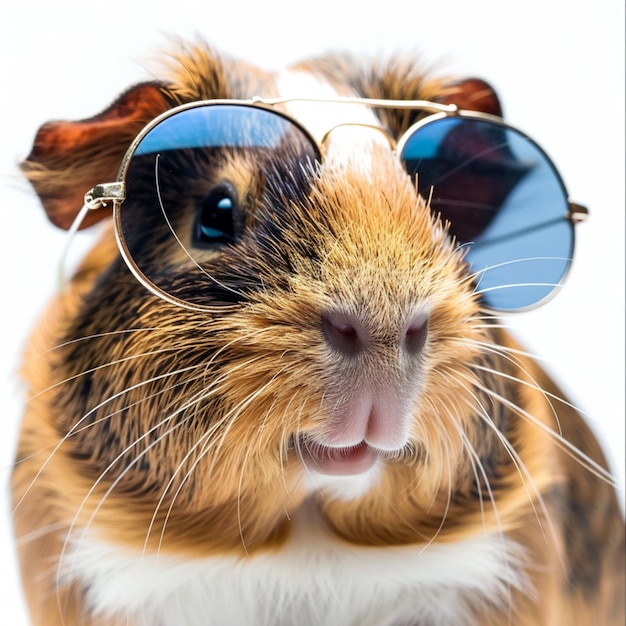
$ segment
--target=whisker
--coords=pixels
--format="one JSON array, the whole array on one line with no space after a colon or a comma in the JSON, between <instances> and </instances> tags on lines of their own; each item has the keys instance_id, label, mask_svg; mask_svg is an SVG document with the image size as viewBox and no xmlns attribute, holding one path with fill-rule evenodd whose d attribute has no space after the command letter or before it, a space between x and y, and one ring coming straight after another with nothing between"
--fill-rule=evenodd
<instances>
[{"instance_id":1,"label":"whisker","mask_svg":"<svg viewBox=\"0 0 626 626\"><path fill-rule=\"evenodd\" d=\"M509 283L500 285L496 285L479 289L477 288L475 292L478 295L483 295L492 292L500 291L508 289L514 289L522 287L544 287L553 289L560 289L563 285L559 283L541 282L530 282L513 283Z\"/></svg>"},{"instance_id":2,"label":"whisker","mask_svg":"<svg viewBox=\"0 0 626 626\"><path fill-rule=\"evenodd\" d=\"M475 393L471 391L469 387L456 379L472 396L477 406L472 408L479 408L478 415L489 427L508 452L510 457L519 473L522 478L521 469L529 480L535 494L541 499L541 495L535 484L529 471L516 450L506 437L497 427L491 418L487 409ZM493 397L504 400L504 398L490 389L482 383L478 383L468 376L459 374L469 382L474 384L479 390ZM518 406L512 402L507 402L506 405L517 413Z\"/></svg>"},{"instance_id":3,"label":"whisker","mask_svg":"<svg viewBox=\"0 0 626 626\"><path fill-rule=\"evenodd\" d=\"M179 462L177 467L172 474L162 491L147 529L144 543L143 554L147 553L149 539L157 519L158 513L162 506L169 491L179 474L185 464L201 446L204 446L206 441L210 441L211 438L222 426L227 419L222 418L210 426L212 427L204 433L199 438ZM202 459L204 455L208 450L204 447L200 452L198 457L181 481L176 491L173 495L162 525L157 552L159 555L164 538L164 533L174 505L186 482ZM191 408L195 404L199 404L212 396L220 392L219 386L222 382L224 377L215 381L215 388L208 393L204 389L202 394L198 394L194 400L189 402L187 408Z\"/></svg>"},{"instance_id":4,"label":"whisker","mask_svg":"<svg viewBox=\"0 0 626 626\"><path fill-rule=\"evenodd\" d=\"M171 372L159 375L131 386L107 398L92 408L75 423L72 427L59 441L54 447L52 451L44 461L38 470L28 486L14 507L13 512L17 510L22 503L53 457L56 453L66 441L79 431L79 426L107 404L145 385L165 379L171 376L195 369L198 366L190 366Z\"/></svg>"},{"instance_id":5,"label":"whisker","mask_svg":"<svg viewBox=\"0 0 626 626\"><path fill-rule=\"evenodd\" d=\"M91 487L76 511L73 519L65 535L56 568L56 581L57 597L60 601L60 591L62 587L63 574L66 568L65 561L65 556L68 552L70 540L81 513L89 498L108 472L131 450L143 439L147 437L154 431L168 421L173 419L174 415L170 415L141 436L118 455L100 475ZM106 499L123 478L142 457L146 454L163 439L185 422L183 421L164 433L150 444L131 461L109 487L93 511L81 534L84 535Z\"/></svg>"},{"instance_id":6,"label":"whisker","mask_svg":"<svg viewBox=\"0 0 626 626\"><path fill-rule=\"evenodd\" d=\"M292 403L296 398L295 394L290 398L283 412L284 419L282 421L282 434L281 441L285 442L285 445L281 446L279 459L283 486L286 492L289 493L289 487L285 479L286 475L284 471L287 458L290 449L295 449L297 445L296 441L300 436L302 432L300 425L303 412L310 401L311 393L300 399L300 404L293 412L295 418L295 426L292 433L288 428L290 420L286 419ZM320 401L320 409L317 413L321 413L321 406L324 400L323 395Z\"/></svg>"},{"instance_id":7,"label":"whisker","mask_svg":"<svg viewBox=\"0 0 626 626\"><path fill-rule=\"evenodd\" d=\"M441 533L447 519L452 500L452 482L448 480L446 499L445 507L439 524L433 535L428 540L424 545L420 553L423 553L428 547L434 543ZM452 455L449 453L449 448L447 453L442 455L445 459L447 464L448 476L452 475L451 461ZM441 429L445 436L438 440L440 444L444 444L447 439L447 444L452 444L449 434L445 429ZM439 480L439 484L434 492L436 495L440 490L442 477L440 473ZM431 503L431 508L434 504L435 495L433 495L433 500Z\"/></svg>"},{"instance_id":8,"label":"whisker","mask_svg":"<svg viewBox=\"0 0 626 626\"><path fill-rule=\"evenodd\" d=\"M64 557L68 550L71 536L77 524L79 516L87 502L98 486L115 466L120 461L143 440L165 424L174 419L182 409L169 415L144 433L115 457L103 471L90 488L77 509L73 519L66 534L59 559L57 582L60 582ZM186 418L163 433L152 442L131 461L114 480L100 499L81 533L83 537L108 497L126 475L148 452L177 429L186 423L191 418Z\"/></svg>"},{"instance_id":9,"label":"whisker","mask_svg":"<svg viewBox=\"0 0 626 626\"><path fill-rule=\"evenodd\" d=\"M458 433L462 440L465 448L468 452L470 457L472 471L474 475L483 523L483 528L486 532L486 517L484 503L483 491L481 487L481 481L478 471L479 469L491 505L498 530L498 535L503 544L506 542L504 531L494 492L491 485L487 472L479 456L470 440L460 427ZM510 580L506 580L507 606L512 606L512 584ZM506 550L502 550L508 566L513 571L509 556ZM509 623L511 623L511 616L509 616Z\"/></svg>"},{"instance_id":10,"label":"whisker","mask_svg":"<svg viewBox=\"0 0 626 626\"><path fill-rule=\"evenodd\" d=\"M571 263L572 261L571 257L541 256L534 256L530 257L522 257L488 265L479 270L475 270L471 275L474 279L479 278L479 275L487 271L515 265L538 261L557 261L561 263Z\"/></svg>"},{"instance_id":11,"label":"whisker","mask_svg":"<svg viewBox=\"0 0 626 626\"><path fill-rule=\"evenodd\" d=\"M42 352L42 356L64 348L72 346L90 340L127 335L135 333L150 332L157 332L163 330L155 327L136 327L138 328L133 328L110 331L81 336L58 344Z\"/></svg>"},{"instance_id":12,"label":"whisker","mask_svg":"<svg viewBox=\"0 0 626 626\"><path fill-rule=\"evenodd\" d=\"M170 232L181 249L196 268L207 278L221 288L241 298L245 298L245 294L241 290L236 290L220 282L198 263L181 240L172 225L168 217L164 204L160 186L159 165L160 154L157 154L155 158L154 177L155 175L155 185L157 193L157 197L162 214ZM215 306L215 310L219 312L223 312L224 308ZM201 311L206 309L206 307L201 307L197 310Z\"/></svg>"},{"instance_id":13,"label":"whisker","mask_svg":"<svg viewBox=\"0 0 626 626\"><path fill-rule=\"evenodd\" d=\"M178 350L178 346L171 346L169 347L128 356L105 363L82 371L57 382L30 396L27 400L28 402L78 379L84 376L96 373L111 367L129 363L135 360L142 358L152 357L156 355L174 352Z\"/></svg>"},{"instance_id":14,"label":"whisker","mask_svg":"<svg viewBox=\"0 0 626 626\"><path fill-rule=\"evenodd\" d=\"M221 434L220 441L213 450L215 459L217 459L224 441L236 420L236 417L264 391L285 368L276 373L272 379L250 396L227 412L208 432L203 434L198 441L186 455L171 478L157 505L150 528L152 528L156 514L162 503L167 492L183 463L202 445L203 447L199 455L181 481L169 505L161 531L159 546L161 546L164 539L165 530L174 505L182 489L197 467L213 447L210 437L226 424ZM260 358L257 357L238 365L238 368L246 367ZM213 463L208 469L209 474L214 470Z\"/></svg>"},{"instance_id":15,"label":"whisker","mask_svg":"<svg viewBox=\"0 0 626 626\"><path fill-rule=\"evenodd\" d=\"M556 431L499 394L484 387L484 391L511 408L540 428L554 439L557 446L571 458L580 463L583 467L608 484L617 488L617 484L611 473L568 441L561 433ZM476 368L527 386L540 391L548 398L553 399L574 410L580 412L576 406L554 394L548 392L533 384L513 376L474 364ZM551 405L553 412L555 408Z\"/></svg>"},{"instance_id":16,"label":"whisker","mask_svg":"<svg viewBox=\"0 0 626 626\"><path fill-rule=\"evenodd\" d=\"M516 355L500 346L496 346L487 342L483 342L467 339L469 340L453 340L462 345L467 343L479 346L484 353L492 354L512 364L521 370L524 375L528 377L527 381L515 376L510 375L498 370L490 368L475 362L470 364L470 368L488 373L520 383L542 394L550 408L556 424L561 432L560 420L557 412L551 400L556 400L577 410L574 406L554 394L550 393L543 389L530 373L522 361Z\"/></svg>"},{"instance_id":17,"label":"whisker","mask_svg":"<svg viewBox=\"0 0 626 626\"><path fill-rule=\"evenodd\" d=\"M537 487L531 474L519 455L515 449L505 436L497 427L489 415L488 411L471 387L459 380L459 376L468 381L469 385L477 388L486 393L491 392L488 388L471 377L460 372L457 372L455 378L458 384L468 392L476 404L472 405L468 404L469 408L476 411L478 416L490 429L495 435L498 440L503 446L514 465L522 481L522 484L529 498L529 502L532 508L539 525L543 533L543 527L529 490L530 485L550 526L552 526L542 495ZM515 410L515 405L510 403L512 409ZM552 531L553 536L556 536L553 529Z\"/></svg>"},{"instance_id":18,"label":"whisker","mask_svg":"<svg viewBox=\"0 0 626 626\"><path fill-rule=\"evenodd\" d=\"M165 373L143 381L125 389L109 397L91 409L80 419L74 425L57 444L45 449L54 448L42 464L27 488L14 507L14 512L17 510L55 454L68 439L76 434L108 417L101 418L84 426L79 426L108 403L142 387L167 378L171 376L176 376L194 370L200 366L192 365ZM98 371L112 365L125 363L140 357L148 357L169 352L180 349L180 345L175 347L147 352L137 355L133 355L95 367L65 379L32 396L33 399L44 393L84 375ZM222 352L235 343L237 338L224 346L213 354L211 359L203 366L208 368ZM248 338L262 333L265 329L258 329L249 333L243 338ZM176 384L162 389L151 397L172 389L183 383ZM34 454L27 457L33 458ZM142 400L148 399L145 396Z\"/></svg>"},{"instance_id":19,"label":"whisker","mask_svg":"<svg viewBox=\"0 0 626 626\"><path fill-rule=\"evenodd\" d=\"M258 397L266 391L283 372L287 370L287 366L285 366L278 370L270 379L235 406L224 416L224 419L229 419L229 423L226 429L222 434L221 442L220 443L215 450L216 458L219 454L224 440L234 423L235 419L230 419L234 416L238 415L256 401Z\"/></svg>"},{"instance_id":20,"label":"whisker","mask_svg":"<svg viewBox=\"0 0 626 626\"><path fill-rule=\"evenodd\" d=\"M522 385L539 392L544 398L549 406L558 428L559 434L562 434L562 429L560 423L560 419L556 410L551 400L555 400L561 402L565 405L577 410L572 404L562 399L558 396L545 390L541 386L530 374L525 368L521 367L523 373L527 376L529 380L525 380L519 377L511 375L507 373L476 363L471 364L472 369L481 371L495 375ZM501 357L510 361L519 366L518 362L507 355L501 354Z\"/></svg>"},{"instance_id":21,"label":"whisker","mask_svg":"<svg viewBox=\"0 0 626 626\"><path fill-rule=\"evenodd\" d=\"M531 487L548 527L549 533L555 545L558 545L558 533L543 497L534 480L532 475L514 447L495 425L480 401L464 384L460 383L463 387L471 393L480 408L478 414L481 419L494 433L504 448L515 467L522 482L523 487L529 498L529 502L543 537L547 543L544 527L528 487ZM478 388L488 395L494 396L502 402L506 399L481 384ZM506 405L517 414L521 415L526 412L512 402L506 401ZM558 558L564 571L567 569L563 557L559 555ZM465 378L471 382L470 377L462 376Z\"/></svg>"},{"instance_id":22,"label":"whisker","mask_svg":"<svg viewBox=\"0 0 626 626\"><path fill-rule=\"evenodd\" d=\"M584 415L583 410L565 399L542 388L534 379L523 365L521 361L512 356L519 356L531 358L535 361L536 357L533 354L520 350L505 348L484 342L474 342L482 349L505 359L521 369L525 375L529 378L530 382L522 379L491 368L477 364L471 364L477 369L481 369L486 372L500 376L522 384L540 392L547 398L555 399L561 404L570 408ZM586 417L591 417L587 414Z\"/></svg>"},{"instance_id":23,"label":"whisker","mask_svg":"<svg viewBox=\"0 0 626 626\"><path fill-rule=\"evenodd\" d=\"M250 557L245 537L242 519L241 502L242 489L245 469L249 459L251 451L251 447L247 447L240 472L237 495L237 519L239 535L242 547L247 558Z\"/></svg>"},{"instance_id":24,"label":"whisker","mask_svg":"<svg viewBox=\"0 0 626 626\"><path fill-rule=\"evenodd\" d=\"M65 528L65 524L61 522L54 523L39 527L32 531L24 534L16 538L17 545L21 547L33 541L40 539L57 531L61 531Z\"/></svg>"}]
</instances>

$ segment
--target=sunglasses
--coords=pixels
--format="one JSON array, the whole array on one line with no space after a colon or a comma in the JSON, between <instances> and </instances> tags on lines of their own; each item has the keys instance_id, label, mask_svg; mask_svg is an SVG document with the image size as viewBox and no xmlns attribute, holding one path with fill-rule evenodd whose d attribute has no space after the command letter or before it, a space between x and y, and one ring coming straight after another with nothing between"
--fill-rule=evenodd
<instances>
[{"instance_id":1,"label":"sunglasses","mask_svg":"<svg viewBox=\"0 0 626 626\"><path fill-rule=\"evenodd\" d=\"M550 158L533 140L498 117L428 102L344 98L311 102L351 103L378 109L407 109L424 111L427 115L408 129L397 141L389 137L392 147L416 185L418 193L429 200L432 212L441 216L459 246L465 248L465 258L483 307L504 312L528 310L550 298L560 287L570 267L574 248L574 224L587 218L587 209L569 201L564 184ZM233 224L233 189L218 186L200 200L190 190L199 186L211 166L225 167L228 160L240 156L259 170L278 159L285 163L285 176L296 167L321 163L324 138L318 143L303 125L274 107L292 100L259 98L249 101L205 101L179 106L156 118L140 132L124 157L117 182L97 185L85 195L85 203L77 224L88 210L112 203L116 236L121 254L132 273L149 291L172 303L196 310L209 307L171 293L164 261L155 262L164 237L171 236L181 251L178 260L189 264L188 283L211 278L203 266L207 251L236 240ZM196 205L191 213L180 208L188 202Z\"/></svg>"}]
</instances>

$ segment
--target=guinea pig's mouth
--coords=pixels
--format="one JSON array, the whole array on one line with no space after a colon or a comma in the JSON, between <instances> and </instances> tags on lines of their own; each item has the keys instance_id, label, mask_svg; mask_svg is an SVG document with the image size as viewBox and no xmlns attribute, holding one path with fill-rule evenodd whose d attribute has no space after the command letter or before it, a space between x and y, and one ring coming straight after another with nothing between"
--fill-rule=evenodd
<instances>
[{"instance_id":1,"label":"guinea pig's mouth","mask_svg":"<svg viewBox=\"0 0 626 626\"><path fill-rule=\"evenodd\" d=\"M325 446L305 435L300 435L295 446L299 456L306 468L310 471L328 475L346 476L364 473L373 467L380 455L379 451L373 448L364 441L352 446L340 447Z\"/></svg>"}]
</instances>

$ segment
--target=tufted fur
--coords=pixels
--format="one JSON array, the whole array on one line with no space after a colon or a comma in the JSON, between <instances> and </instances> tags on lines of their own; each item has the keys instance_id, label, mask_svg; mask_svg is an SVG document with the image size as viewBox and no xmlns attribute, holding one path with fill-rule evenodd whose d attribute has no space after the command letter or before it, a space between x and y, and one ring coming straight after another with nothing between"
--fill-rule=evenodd
<instances>
[{"instance_id":1,"label":"tufted fur","mask_svg":"<svg viewBox=\"0 0 626 626\"><path fill-rule=\"evenodd\" d=\"M250 589L231 599L254 624L319 623L316 606L327 624L343 623L355 602L354 624L364 607L381 608L376 624L623 624L624 526L600 449L580 417L538 365L480 308L460 252L384 146L369 143L367 171L354 154L332 161L333 139L320 169L300 170L269 162L260 181L257 162L229 158L203 173L207 181L232 179L244 209L238 243L203 257L212 278L197 296L215 307L215 313L187 311L152 296L133 278L119 256L110 227L66 287L47 308L25 355L24 376L31 386L13 478L14 517L26 592L34 625L219 623L206 600L189 600L228 580L265 580L277 599L258 601ZM171 57L162 81L133 87L100 116L80 122L54 122L42 128L24 168L54 223L68 228L90 186L113 180L126 148L145 123L174 105L202 99L277 95L276 78L200 46L187 46ZM407 442L400 451L384 453L365 475L338 479L309 475L297 453L300 433L331 437L365 397L378 412L390 405L408 417ZM434 100L500 113L499 101L481 80L455 84L429 78L410 61L371 64L344 57L325 57L296 67L339 90L377 97ZM336 310L357 315L368 330L370 357L359 364L329 349L322 322ZM427 344L408 358L398 357L394 336L422 311L428 314ZM386 573L382 587L345 583L353 566L355 581L366 578L354 555L367 553L366 567ZM415 114L381 113L381 120L395 137L416 120ZM316 577L282 575L293 564L294 536L302 562ZM187 276L176 268L166 279L171 290L189 296ZM148 253L153 266L176 256L166 245ZM117 575L130 582L124 593L113 593ZM198 583L180 590L177 570ZM430 582L419 571L443 566ZM416 573L396 582L394 571L412 570ZM389 553L400 565L384 566ZM458 554L470 555L460 569Z\"/></svg>"}]
</instances>

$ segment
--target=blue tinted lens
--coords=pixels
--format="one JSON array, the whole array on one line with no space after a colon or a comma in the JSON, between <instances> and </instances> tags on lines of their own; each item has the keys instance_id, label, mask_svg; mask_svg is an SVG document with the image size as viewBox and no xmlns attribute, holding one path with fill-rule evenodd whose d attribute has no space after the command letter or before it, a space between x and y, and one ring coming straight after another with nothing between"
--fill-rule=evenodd
<instances>
[{"instance_id":1,"label":"blue tinted lens","mask_svg":"<svg viewBox=\"0 0 626 626\"><path fill-rule=\"evenodd\" d=\"M450 230L459 243L468 247L466 259L476 276L477 289L486 305L496 310L509 311L527 308L545 299L558 287L569 267L573 250L573 227L568 215L567 195L559 175L545 153L531 140L516 130L488 120L469 117L447 117L435 120L417 128L404 145L401 156L410 174L415 177L421 195L432 198L432 210L450 222Z\"/></svg>"},{"instance_id":2,"label":"blue tinted lens","mask_svg":"<svg viewBox=\"0 0 626 626\"><path fill-rule=\"evenodd\" d=\"M205 268L208 261L219 247L236 244L245 230L253 196L279 184L298 169L312 164L320 158L315 142L300 126L276 112L243 104L208 103L180 109L152 125L139 139L121 174L126 186L126 196L117 213L117 225L127 253L139 273L160 290L183 300L201 304L206 302L206 289L216 284ZM293 178L293 185L307 185L306 177Z\"/></svg>"},{"instance_id":3,"label":"blue tinted lens","mask_svg":"<svg viewBox=\"0 0 626 626\"><path fill-rule=\"evenodd\" d=\"M165 119L149 131L136 148L134 155L139 156L145 154L181 149L214 148L219 147L242 148L276 148L294 131L295 125L278 114L267 110L245 105L232 105L221 104L209 106L200 106L184 110Z\"/></svg>"}]
</instances>

